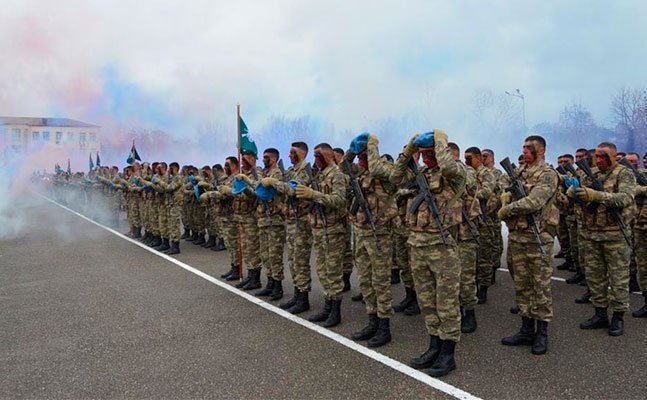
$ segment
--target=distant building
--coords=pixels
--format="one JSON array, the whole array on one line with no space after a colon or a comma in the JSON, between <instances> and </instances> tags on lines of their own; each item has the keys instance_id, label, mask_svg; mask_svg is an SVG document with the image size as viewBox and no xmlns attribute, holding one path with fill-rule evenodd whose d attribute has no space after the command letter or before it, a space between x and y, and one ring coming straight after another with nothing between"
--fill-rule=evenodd
<instances>
[{"instance_id":1,"label":"distant building","mask_svg":"<svg viewBox=\"0 0 647 400\"><path fill-rule=\"evenodd\" d=\"M5 158L28 153L33 150L47 145L60 147L71 152L96 152L100 150L100 126L65 118L0 117L0 141L2 152Z\"/></svg>"}]
</instances>

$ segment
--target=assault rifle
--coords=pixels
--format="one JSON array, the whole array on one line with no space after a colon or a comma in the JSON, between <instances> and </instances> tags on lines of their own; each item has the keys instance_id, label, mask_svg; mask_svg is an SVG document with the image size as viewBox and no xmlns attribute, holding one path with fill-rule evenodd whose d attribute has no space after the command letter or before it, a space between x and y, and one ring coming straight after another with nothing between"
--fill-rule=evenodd
<instances>
[{"instance_id":1,"label":"assault rifle","mask_svg":"<svg viewBox=\"0 0 647 400\"><path fill-rule=\"evenodd\" d=\"M354 215L358 212L360 206L364 214L371 230L372 235L375 241L377 250L381 253L381 247L377 238L375 222L369 206L363 193L359 182L359 178L353 176L352 168L348 160L344 160L342 163L342 167L344 171L350 178L350 185L354 200L350 208L350 214Z\"/></svg>"},{"instance_id":2,"label":"assault rifle","mask_svg":"<svg viewBox=\"0 0 647 400\"><path fill-rule=\"evenodd\" d=\"M475 240L479 246L481 245L481 241L480 240L478 231L476 227L469 217L464 207L461 207L461 209L463 220L466 223L471 235Z\"/></svg>"},{"instance_id":3,"label":"assault rifle","mask_svg":"<svg viewBox=\"0 0 647 400\"><path fill-rule=\"evenodd\" d=\"M637 170L627 159L623 157L623 158L618 161L618 163L630 169L633 173L636 179L637 183L641 186L647 186L647 175Z\"/></svg>"},{"instance_id":4,"label":"assault rifle","mask_svg":"<svg viewBox=\"0 0 647 400\"><path fill-rule=\"evenodd\" d=\"M603 183L600 180L596 179L586 159L583 158L575 163L585 174L589 178L591 182L590 188L597 191L604 191ZM632 243L626 231L626 225L618 208L613 208L607 207L607 210L610 214L613 220L620 229L621 233L629 247L633 249ZM599 205L599 203L591 203L588 207L590 211L595 211Z\"/></svg>"},{"instance_id":5,"label":"assault rifle","mask_svg":"<svg viewBox=\"0 0 647 400\"><path fill-rule=\"evenodd\" d=\"M447 238L447 234L440 216L440 212L437 205L435 195L430 190L425 176L419 169L417 164L413 158L410 158L408 162L408 166L415 175L415 179L420 193L415 197L411 206L408 212L412 214L416 214L420 206L424 203L426 204L437 226L442 241L445 246L449 245Z\"/></svg>"},{"instance_id":6,"label":"assault rifle","mask_svg":"<svg viewBox=\"0 0 647 400\"><path fill-rule=\"evenodd\" d=\"M322 221L325 240L327 245L329 242L327 230L327 219L324 207L321 203L312 202L308 212L312 212L315 208L317 212ZM316 191L320 191L319 185L314 176L312 168L309 162L305 165L305 170L311 182L311 188Z\"/></svg>"},{"instance_id":7,"label":"assault rifle","mask_svg":"<svg viewBox=\"0 0 647 400\"><path fill-rule=\"evenodd\" d=\"M511 179L511 186L505 190L512 193L517 197L518 200L528 196L522 182L516 175L512 165L508 157L507 157L499 163ZM539 227L535 215L531 213L526 215L526 219L532 230L542 255L546 256L546 252L541 241Z\"/></svg>"}]
</instances>

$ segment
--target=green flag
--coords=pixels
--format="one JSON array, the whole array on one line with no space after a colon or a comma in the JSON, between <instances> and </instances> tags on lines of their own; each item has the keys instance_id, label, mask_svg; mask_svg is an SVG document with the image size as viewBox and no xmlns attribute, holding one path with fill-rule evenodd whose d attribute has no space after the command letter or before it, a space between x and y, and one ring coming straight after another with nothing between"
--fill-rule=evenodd
<instances>
[{"instance_id":1,"label":"green flag","mask_svg":"<svg viewBox=\"0 0 647 400\"><path fill-rule=\"evenodd\" d=\"M248 129L245 123L241 117L239 117L239 121L240 131L239 130L240 138L239 137L240 145L240 149L241 153L247 151L253 153L256 158L257 156L258 150L256 145L254 141L250 136L248 132Z\"/></svg>"}]
</instances>

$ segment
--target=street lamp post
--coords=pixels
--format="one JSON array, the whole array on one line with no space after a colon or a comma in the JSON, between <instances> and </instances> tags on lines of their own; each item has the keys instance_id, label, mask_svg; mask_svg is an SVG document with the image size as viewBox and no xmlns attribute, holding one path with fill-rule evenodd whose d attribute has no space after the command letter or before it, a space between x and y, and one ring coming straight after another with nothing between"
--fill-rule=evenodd
<instances>
[{"instance_id":1,"label":"street lamp post","mask_svg":"<svg viewBox=\"0 0 647 400\"><path fill-rule=\"evenodd\" d=\"M526 127L525 108L525 99L524 95L520 92L520 89L516 89L516 93L511 93L505 90L505 94L515 97L520 98L522 101L522 119L524 127Z\"/></svg>"}]
</instances>

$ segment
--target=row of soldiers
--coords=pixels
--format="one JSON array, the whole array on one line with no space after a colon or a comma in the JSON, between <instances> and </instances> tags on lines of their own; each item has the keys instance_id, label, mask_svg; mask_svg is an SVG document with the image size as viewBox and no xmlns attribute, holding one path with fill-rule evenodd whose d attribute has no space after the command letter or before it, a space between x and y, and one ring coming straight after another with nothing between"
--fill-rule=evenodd
<instances>
[{"instance_id":1,"label":"row of soldiers","mask_svg":"<svg viewBox=\"0 0 647 400\"><path fill-rule=\"evenodd\" d=\"M134 164L121 175L97 176L96 183L124 194L131 235L169 254L179 254L180 226L187 240L228 251L231 267L222 277L244 290L262 289L255 294L275 301L283 298L285 248L293 285L293 297L278 306L296 315L310 309L311 273L310 259L313 248L315 268L325 296L324 307L308 319L331 328L341 323L342 295L354 264L358 272L362 299L366 305L367 325L351 337L377 348L391 341L390 319L395 311L421 310L429 336L427 351L412 360L410 365L433 376L444 376L455 368L454 351L461 334L476 331L475 305L484 303L502 254L501 220L509 230L507 263L515 285L515 310L522 318L520 331L501 340L504 345L528 345L537 356L548 351L548 324L553 318L551 288L553 241L558 235L569 266L574 264L586 277L596 315L581 324L582 329L607 328L612 336L623 334L623 315L628 309L629 265L633 246L642 288L647 290L647 256L638 250L647 230L647 212L642 205L647 185L635 185L642 172L618 163L615 145L603 142L574 169L569 156L560 157L558 171L545 161L546 142L541 136L529 136L524 142L518 168L505 159L502 163L505 173L494 168L495 152L472 147L466 149L461 163L459 147L440 129L410 138L395 162L380 154L378 137L365 133L354 138L346 152L338 152L325 142L314 147L314 167L305 161L310 149L305 142L293 142L288 152L292 166L285 171L278 150L270 147L262 153L263 168L257 167L257 154L244 151L240 160L232 156L221 166L197 168L174 163ZM405 287L405 299L394 307L390 286L395 262ZM647 305L635 316L647 317ZM264 288L260 277L263 269L267 278ZM633 227L633 241L624 239ZM608 307L614 313L609 323Z\"/></svg>"}]
</instances>

